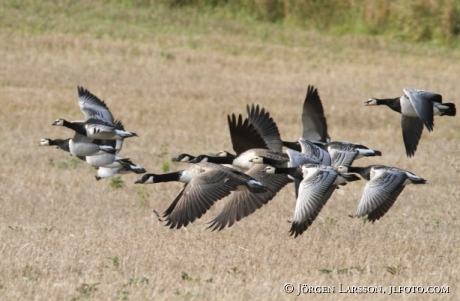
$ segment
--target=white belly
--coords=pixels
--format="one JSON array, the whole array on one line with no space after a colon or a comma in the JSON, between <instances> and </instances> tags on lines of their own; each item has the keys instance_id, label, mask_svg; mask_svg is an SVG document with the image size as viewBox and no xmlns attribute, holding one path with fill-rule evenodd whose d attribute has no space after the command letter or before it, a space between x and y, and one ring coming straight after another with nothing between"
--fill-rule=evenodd
<instances>
[{"instance_id":1,"label":"white belly","mask_svg":"<svg viewBox=\"0 0 460 301\"><path fill-rule=\"evenodd\" d=\"M413 117L418 117L418 115L415 109L410 100L407 96L402 96L400 99L401 109L401 113L406 116Z\"/></svg>"}]
</instances>

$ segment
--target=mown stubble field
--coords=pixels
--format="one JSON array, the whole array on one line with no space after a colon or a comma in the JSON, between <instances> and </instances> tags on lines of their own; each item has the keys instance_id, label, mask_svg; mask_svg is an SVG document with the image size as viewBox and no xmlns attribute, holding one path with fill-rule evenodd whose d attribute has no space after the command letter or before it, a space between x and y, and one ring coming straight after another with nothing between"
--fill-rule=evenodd
<instances>
[{"instance_id":1,"label":"mown stubble field","mask_svg":"<svg viewBox=\"0 0 460 301\"><path fill-rule=\"evenodd\" d=\"M404 87L417 87L442 94L445 101L458 103L460 92L458 54L406 48L365 38L324 38L311 33L311 46L290 47L215 33L205 37L163 36L147 41L101 38L80 34L14 34L2 32L0 36L1 135L0 294L6 300L290 300L298 298L353 300L357 298L379 300L455 300L459 298L460 197L459 190L460 155L458 118L436 118L434 133L424 133L415 158L406 158L397 114L385 107L364 107L363 102L371 97L397 97ZM230 113L245 113L246 104L256 103L266 108L277 123L284 140L296 140L301 134L300 114L306 88L309 83L317 87L322 98L332 139L362 143L383 153L383 157L358 160L354 165L385 164L407 169L428 180L429 185L408 186L387 214L373 225L348 217L356 208L366 181L352 183L336 192L308 231L294 240L288 233L295 204L293 186L285 187L269 204L230 228L217 233L205 230L207 222L217 215L225 200L220 201L204 217L185 229L169 230L152 211L164 212L183 184L134 185L137 175L122 175L123 188L110 187L110 179L95 181L92 167L77 162L62 151L36 145L41 138L68 138L74 134L68 129L52 127L51 123L58 118L73 120L84 119L77 105L77 85L81 85L106 101L115 117L120 118L127 128L140 136L126 141L121 154L154 173L162 173L162 167L171 157L183 152L197 154L231 149L226 117ZM282 292L285 283L335 287L336 293L297 297ZM390 286L450 286L450 294L396 294L388 296ZM382 286L387 294L362 295L339 293L339 283L346 286ZM170 171L187 166L170 162Z\"/></svg>"}]
</instances>

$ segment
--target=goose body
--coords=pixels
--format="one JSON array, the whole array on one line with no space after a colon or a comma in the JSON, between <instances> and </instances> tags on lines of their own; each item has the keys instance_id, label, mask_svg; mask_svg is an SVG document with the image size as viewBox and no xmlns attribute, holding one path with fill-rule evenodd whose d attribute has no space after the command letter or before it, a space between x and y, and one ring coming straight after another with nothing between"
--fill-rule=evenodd
<instances>
[{"instance_id":1,"label":"goose body","mask_svg":"<svg viewBox=\"0 0 460 301\"><path fill-rule=\"evenodd\" d=\"M144 173L147 171L145 169L139 166L134 165L129 159L118 159L119 167L112 168L108 167L98 167L97 175L95 176L97 181L103 178L107 178L112 177L118 174L124 174L133 172L134 173L139 174Z\"/></svg>"},{"instance_id":2,"label":"goose body","mask_svg":"<svg viewBox=\"0 0 460 301\"><path fill-rule=\"evenodd\" d=\"M152 174L147 174L134 183L145 184L175 181L185 183L184 187L170 206L164 213L167 221L167 226L178 229L191 223L202 216L214 203L228 195L233 191L241 190L256 194L265 192L266 188L261 183L250 176L237 170L220 165L207 162L195 164L184 170L160 175Z\"/></svg>"},{"instance_id":3,"label":"goose body","mask_svg":"<svg viewBox=\"0 0 460 301\"><path fill-rule=\"evenodd\" d=\"M330 155L331 159L331 165L335 167L341 166L351 166L354 160L359 159L363 157L376 156L381 156L381 151L371 149L363 145L344 141L334 141L327 144L327 150Z\"/></svg>"},{"instance_id":4,"label":"goose body","mask_svg":"<svg viewBox=\"0 0 460 301\"><path fill-rule=\"evenodd\" d=\"M45 139L41 139L38 143L38 146L54 146L57 148L70 153L70 146L69 146L71 138L65 139L57 139L43 138ZM85 157L83 156L77 156L78 159L85 161Z\"/></svg>"},{"instance_id":5,"label":"goose body","mask_svg":"<svg viewBox=\"0 0 460 301\"><path fill-rule=\"evenodd\" d=\"M303 166L291 167L277 167L269 165L263 170L263 171L268 174L284 174L288 175L289 178L299 180L303 180L304 173L303 172ZM352 174L346 173L339 173L338 178L338 185L346 185L347 182L350 182L360 180L360 178ZM316 165L315 163L311 166ZM336 170L335 167L334 170ZM322 164L317 164L320 165ZM330 166L325 166L328 167Z\"/></svg>"},{"instance_id":6,"label":"goose body","mask_svg":"<svg viewBox=\"0 0 460 301\"><path fill-rule=\"evenodd\" d=\"M117 129L116 125L111 124L101 120L95 119L90 119L84 122L80 122L76 121L70 122L64 119L57 119L51 124L57 126L63 126L69 128L73 130L77 133L88 137L93 139L106 140L113 140L122 139L130 137L137 136L137 134L130 132L122 130Z\"/></svg>"},{"instance_id":7,"label":"goose body","mask_svg":"<svg viewBox=\"0 0 460 301\"><path fill-rule=\"evenodd\" d=\"M267 158L276 160L281 161L289 159L287 154L280 152L267 149L250 149L236 156L215 157L204 155L199 155L194 159L189 162L195 163L202 162L209 162L219 164L230 164L237 167L247 170L254 166L255 163L250 161L254 158L258 156L262 156Z\"/></svg>"},{"instance_id":8,"label":"goose body","mask_svg":"<svg viewBox=\"0 0 460 301\"><path fill-rule=\"evenodd\" d=\"M116 154L116 149L114 148L115 144L109 145L102 145L103 141L93 139L75 132L74 137L69 140L69 149L71 154L77 156L92 156L106 154Z\"/></svg>"},{"instance_id":9,"label":"goose body","mask_svg":"<svg viewBox=\"0 0 460 301\"><path fill-rule=\"evenodd\" d=\"M137 134L128 131L122 130L117 129L115 125L102 120L96 119L88 119L84 124L84 126L86 131L86 135L91 138L97 139L114 140L127 138L137 136Z\"/></svg>"},{"instance_id":10,"label":"goose body","mask_svg":"<svg viewBox=\"0 0 460 301\"><path fill-rule=\"evenodd\" d=\"M290 230L290 234L296 237L306 231L316 218L323 207L331 196L338 185L343 184L349 181L354 181L360 179L347 174L340 174L336 168L319 164L305 164L300 167L290 168L277 168L269 166L265 168L265 172L270 174L285 173L297 179L301 180L299 187L294 216Z\"/></svg>"},{"instance_id":11,"label":"goose body","mask_svg":"<svg viewBox=\"0 0 460 301\"><path fill-rule=\"evenodd\" d=\"M121 140L125 138L136 136L136 134L125 130L120 122L114 121L113 117L105 102L100 99L82 87L78 87L78 102L81 110L84 114L87 120L83 122L70 122L64 119L58 119L52 124L69 128L80 134L94 139L109 140Z\"/></svg>"},{"instance_id":12,"label":"goose body","mask_svg":"<svg viewBox=\"0 0 460 301\"><path fill-rule=\"evenodd\" d=\"M303 138L302 138L298 140L298 142L301 148L301 153L305 154L317 160L320 164L328 166L331 165L331 155L325 150L323 148L312 142Z\"/></svg>"},{"instance_id":13,"label":"goose body","mask_svg":"<svg viewBox=\"0 0 460 301\"><path fill-rule=\"evenodd\" d=\"M132 163L129 158L122 158L112 153L104 153L99 155L83 156L76 156L81 160L85 161L92 166L97 169L98 169L96 177L97 180L114 176L117 174L125 174L131 172L138 173L146 173L145 169ZM55 147L67 152L71 152L71 147L72 139L70 138L64 140L62 139L52 139L46 138L40 140L38 144L40 146L57 146Z\"/></svg>"},{"instance_id":14,"label":"goose body","mask_svg":"<svg viewBox=\"0 0 460 301\"><path fill-rule=\"evenodd\" d=\"M439 94L418 89L410 88L403 89L404 95L396 98L382 99L372 98L363 103L367 106L382 105L386 105L393 110L401 114L401 124L404 142L407 156L411 157L415 155L419 141L421 137L424 125L431 132L434 126L434 116L456 116L456 106L452 103L442 103L442 96Z\"/></svg>"},{"instance_id":15,"label":"goose body","mask_svg":"<svg viewBox=\"0 0 460 301\"><path fill-rule=\"evenodd\" d=\"M100 154L102 155L91 156L87 156L86 158L86 162L94 167L119 168L122 167L120 163L116 161L119 160L123 159L122 157L112 154Z\"/></svg>"},{"instance_id":16,"label":"goose body","mask_svg":"<svg viewBox=\"0 0 460 301\"><path fill-rule=\"evenodd\" d=\"M367 219L372 222L374 222L379 219L389 210L403 190L407 184L426 184L427 181L410 172L394 167L379 165L371 165L367 167L349 167L341 166L337 169L341 172L359 173L364 179L368 180L356 212L354 217L362 217L367 215Z\"/></svg>"}]
</instances>

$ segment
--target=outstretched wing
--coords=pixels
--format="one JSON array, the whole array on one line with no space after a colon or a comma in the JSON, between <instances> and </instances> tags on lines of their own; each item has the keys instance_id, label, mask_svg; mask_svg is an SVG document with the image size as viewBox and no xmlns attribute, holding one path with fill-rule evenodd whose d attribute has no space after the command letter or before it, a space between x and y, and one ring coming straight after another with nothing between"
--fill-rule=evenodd
<instances>
[{"instance_id":1,"label":"outstretched wing","mask_svg":"<svg viewBox=\"0 0 460 301\"><path fill-rule=\"evenodd\" d=\"M401 123L403 138L406 150L406 153L408 157L414 156L416 150L423 131L423 124L421 120L417 117L412 117L401 115Z\"/></svg>"},{"instance_id":2,"label":"outstretched wing","mask_svg":"<svg viewBox=\"0 0 460 301\"><path fill-rule=\"evenodd\" d=\"M97 97L84 88L79 86L78 89L78 93L79 95L78 100L81 111L83 112L87 119L95 118L93 119L99 119L112 124L113 122L113 117L107 106L105 102L101 100Z\"/></svg>"},{"instance_id":3,"label":"outstretched wing","mask_svg":"<svg viewBox=\"0 0 460 301\"><path fill-rule=\"evenodd\" d=\"M434 125L433 106L432 102L442 103L442 96L438 94L422 90L409 88L402 89L410 100L416 111L418 115L429 131L432 131Z\"/></svg>"},{"instance_id":4,"label":"outstretched wing","mask_svg":"<svg viewBox=\"0 0 460 301\"><path fill-rule=\"evenodd\" d=\"M331 159L331 166L336 167L336 168L341 165L349 167L353 162L358 155L358 151L349 151L345 150L331 149L329 152Z\"/></svg>"},{"instance_id":5,"label":"outstretched wing","mask_svg":"<svg viewBox=\"0 0 460 301\"><path fill-rule=\"evenodd\" d=\"M305 177L300 184L298 196L295 210L294 217L290 231L290 234L296 237L308 229L308 228L316 218L323 207L334 191L337 185L332 185L337 177L337 171L311 168L312 171Z\"/></svg>"},{"instance_id":6,"label":"outstretched wing","mask_svg":"<svg viewBox=\"0 0 460 301\"><path fill-rule=\"evenodd\" d=\"M317 89L310 85L309 85L307 89L307 94L303 106L302 119L303 129L302 138L311 141L327 143L331 142L327 130L327 122L325 116L323 107Z\"/></svg>"},{"instance_id":7,"label":"outstretched wing","mask_svg":"<svg viewBox=\"0 0 460 301\"><path fill-rule=\"evenodd\" d=\"M260 134L257 130L253 125L249 123L248 119L243 120L242 116L238 114L238 119L234 114L227 116L231 139L234 151L238 154L240 154L250 149L255 148L268 148L266 143Z\"/></svg>"},{"instance_id":8,"label":"outstretched wing","mask_svg":"<svg viewBox=\"0 0 460 301\"><path fill-rule=\"evenodd\" d=\"M254 103L251 107L247 106L248 119L249 123L253 125L256 129L266 144L268 149L281 152L283 145L280 135L279 130L276 124L268 112L266 112L264 108L260 108L259 105L254 106Z\"/></svg>"},{"instance_id":9,"label":"outstretched wing","mask_svg":"<svg viewBox=\"0 0 460 301\"><path fill-rule=\"evenodd\" d=\"M212 228L212 230L223 230L226 226L231 227L236 222L253 213L273 198L285 185L291 181L287 176L282 174L270 175L261 171L268 165L262 164L256 164L245 173L256 179L264 186L268 188L267 191L259 193L254 193L245 190L236 192L232 194L223 209L215 219L211 221L208 228Z\"/></svg>"},{"instance_id":10,"label":"outstretched wing","mask_svg":"<svg viewBox=\"0 0 460 301\"><path fill-rule=\"evenodd\" d=\"M165 213L167 224L171 229L184 227L198 219L217 201L228 195L233 191L236 190L238 185L243 185L246 181L231 177L226 173L219 170L209 170L194 177L186 186Z\"/></svg>"},{"instance_id":11,"label":"outstretched wing","mask_svg":"<svg viewBox=\"0 0 460 301\"><path fill-rule=\"evenodd\" d=\"M383 216L388 211L404 188L403 184L406 179L405 173L396 171L380 170L376 170L370 180L366 185L361 199L354 217L362 217L368 215L368 219L373 222Z\"/></svg>"}]
</instances>

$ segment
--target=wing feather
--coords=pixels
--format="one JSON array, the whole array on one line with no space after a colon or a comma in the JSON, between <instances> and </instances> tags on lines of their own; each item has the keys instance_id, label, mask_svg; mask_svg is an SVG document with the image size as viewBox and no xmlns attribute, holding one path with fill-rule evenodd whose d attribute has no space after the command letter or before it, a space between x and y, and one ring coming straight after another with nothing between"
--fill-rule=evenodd
<instances>
[{"instance_id":1,"label":"wing feather","mask_svg":"<svg viewBox=\"0 0 460 301\"><path fill-rule=\"evenodd\" d=\"M350 167L353 162L360 152L356 151L350 151L333 149L330 151L331 161L331 166L336 167L336 168L341 165Z\"/></svg>"},{"instance_id":2,"label":"wing feather","mask_svg":"<svg viewBox=\"0 0 460 301\"><path fill-rule=\"evenodd\" d=\"M264 186L268 188L267 191L259 193L252 193L249 191L238 191L232 194L222 210L217 217L212 220L208 228L212 228L212 230L223 230L226 226L230 227L236 222L253 213L273 198L285 185L291 181L287 176L282 174L270 175L261 171L268 165L262 164L256 164L245 173L259 181Z\"/></svg>"},{"instance_id":3,"label":"wing feather","mask_svg":"<svg viewBox=\"0 0 460 301\"><path fill-rule=\"evenodd\" d=\"M81 111L83 112L87 119L93 118L103 120L110 123L113 123L113 117L105 102L101 100L97 97L84 88L79 86L78 89L78 93L79 95L78 100Z\"/></svg>"},{"instance_id":4,"label":"wing feather","mask_svg":"<svg viewBox=\"0 0 460 301\"><path fill-rule=\"evenodd\" d=\"M198 219L209 210L214 203L228 195L240 185L244 185L247 181L243 178L229 176L230 172L225 172L219 169L206 169L200 174L193 177L193 178L184 189L180 198L174 206L171 205L165 213L168 227L173 228L178 228L184 227Z\"/></svg>"},{"instance_id":5,"label":"wing feather","mask_svg":"<svg viewBox=\"0 0 460 301\"><path fill-rule=\"evenodd\" d=\"M234 151L235 151L237 155L242 153L250 149L255 148L268 148L267 144L253 125L249 123L248 118L243 121L243 117L239 114L237 118L234 114L227 116L228 126L229 124L230 135Z\"/></svg>"},{"instance_id":6,"label":"wing feather","mask_svg":"<svg viewBox=\"0 0 460 301\"><path fill-rule=\"evenodd\" d=\"M333 185L338 173L332 170L316 169L309 168L314 171L309 173L300 184L298 197L297 199L294 217L290 231L290 234L296 237L308 229L308 228L316 218L323 207L331 196L337 185Z\"/></svg>"},{"instance_id":7,"label":"wing feather","mask_svg":"<svg viewBox=\"0 0 460 301\"><path fill-rule=\"evenodd\" d=\"M421 120L417 117L412 117L401 115L401 123L403 138L406 150L406 153L408 157L414 156L420 139L423 131L423 124Z\"/></svg>"},{"instance_id":8,"label":"wing feather","mask_svg":"<svg viewBox=\"0 0 460 301\"><path fill-rule=\"evenodd\" d=\"M251 107L247 106L248 122L254 126L266 144L268 149L281 152L283 145L278 127L268 112L266 112L264 108L260 108L259 105L254 106L254 103Z\"/></svg>"},{"instance_id":9,"label":"wing feather","mask_svg":"<svg viewBox=\"0 0 460 301\"><path fill-rule=\"evenodd\" d=\"M309 85L307 89L306 97L303 105L302 118L303 129L302 138L312 141L317 141L321 142L326 143L330 142L330 138L327 131L327 123L322 104L321 100L318 93L317 89Z\"/></svg>"},{"instance_id":10,"label":"wing feather","mask_svg":"<svg viewBox=\"0 0 460 301\"><path fill-rule=\"evenodd\" d=\"M368 183L366 185L361 199L354 217L362 217L370 214L373 222L374 221L382 216L391 206L402 191L401 187L407 177L403 172L392 170L381 170L375 172Z\"/></svg>"},{"instance_id":11,"label":"wing feather","mask_svg":"<svg viewBox=\"0 0 460 301\"><path fill-rule=\"evenodd\" d=\"M442 96L438 94L422 90L416 89L406 88L402 90L407 95L421 120L425 125L429 131L433 131L434 123L433 106L432 102L438 102L442 103Z\"/></svg>"}]
</instances>

